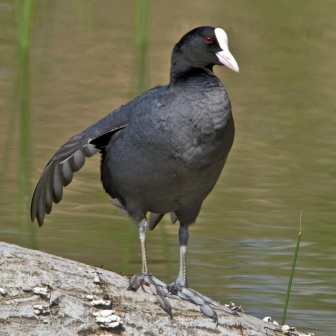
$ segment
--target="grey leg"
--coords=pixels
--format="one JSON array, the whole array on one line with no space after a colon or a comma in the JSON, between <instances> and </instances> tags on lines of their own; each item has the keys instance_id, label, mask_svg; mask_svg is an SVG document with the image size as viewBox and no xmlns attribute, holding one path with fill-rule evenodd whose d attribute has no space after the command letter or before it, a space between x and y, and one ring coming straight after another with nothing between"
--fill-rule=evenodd
<instances>
[{"instance_id":1,"label":"grey leg","mask_svg":"<svg viewBox=\"0 0 336 336\"><path fill-rule=\"evenodd\" d=\"M153 294L155 295L161 306L172 318L172 311L171 306L169 302L165 297L166 294L157 286L167 286L164 283L152 276L148 269L146 251L146 234L148 227L148 223L146 219L143 219L138 225L139 236L141 245L142 265L142 275L135 275L131 277L129 284L128 290L132 290L136 292L143 282L148 284Z\"/></svg>"},{"instance_id":2,"label":"grey leg","mask_svg":"<svg viewBox=\"0 0 336 336\"><path fill-rule=\"evenodd\" d=\"M143 274L147 274L148 273L148 269L146 251L146 233L148 228L148 224L146 219L144 219L139 223L138 228L140 241L141 245L142 263L142 272Z\"/></svg>"},{"instance_id":3,"label":"grey leg","mask_svg":"<svg viewBox=\"0 0 336 336\"><path fill-rule=\"evenodd\" d=\"M179 272L178 276L176 280L176 284L178 285L187 287L187 275L186 258L187 246L188 242L189 234L188 226L180 226L179 231L180 254L180 265Z\"/></svg>"},{"instance_id":4,"label":"grey leg","mask_svg":"<svg viewBox=\"0 0 336 336\"><path fill-rule=\"evenodd\" d=\"M180 225L179 231L180 253L180 264L179 273L177 278L173 284L167 285L167 288L170 293L177 295L181 298L185 300L200 306L201 312L206 316L213 319L214 323L218 324L218 318L216 313L211 306L215 307L230 313L234 315L239 315L234 311L230 309L230 308L220 304L201 294L195 291L188 287L187 282L187 275L186 256L189 233L188 226Z\"/></svg>"}]
</instances>

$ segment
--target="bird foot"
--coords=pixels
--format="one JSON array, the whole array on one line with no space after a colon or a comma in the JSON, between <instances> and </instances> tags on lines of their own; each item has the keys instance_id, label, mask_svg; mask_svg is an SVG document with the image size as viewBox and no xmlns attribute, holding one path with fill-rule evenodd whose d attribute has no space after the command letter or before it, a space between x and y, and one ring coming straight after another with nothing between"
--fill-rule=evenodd
<instances>
[{"instance_id":1,"label":"bird foot","mask_svg":"<svg viewBox=\"0 0 336 336\"><path fill-rule=\"evenodd\" d=\"M152 292L156 297L158 301L161 306L170 316L172 319L172 310L171 306L169 302L166 298L167 295L165 291L164 291L159 287L163 287L166 288L167 286L166 284L156 278L150 273L144 273L141 275L133 275L130 279L129 283L129 287L126 289L136 292L139 288L141 286L145 283L149 286Z\"/></svg>"},{"instance_id":2,"label":"bird foot","mask_svg":"<svg viewBox=\"0 0 336 336\"><path fill-rule=\"evenodd\" d=\"M130 278L128 290L137 291L142 284L147 284L150 288L151 292L155 295L160 305L170 316L172 319L172 309L170 304L166 297L167 297L167 293L162 288L167 289L170 294L176 295L185 300L199 306L201 311L205 316L211 318L218 326L218 317L213 307L224 311L233 315L239 316L238 311L243 313L242 307L237 307L232 303L229 305L223 305L196 291L188 287L179 284L175 282L169 285L168 285L156 278L150 273L144 273L140 275L134 275Z\"/></svg>"},{"instance_id":3,"label":"bird foot","mask_svg":"<svg viewBox=\"0 0 336 336\"><path fill-rule=\"evenodd\" d=\"M176 283L171 283L173 284L167 285L168 293L172 294L177 295L181 298L196 305L199 305L201 311L205 316L211 318L218 326L218 319L217 314L213 308L214 307L220 309L233 315L239 316L238 312L234 310L227 306L219 304L219 303L185 286L180 285Z\"/></svg>"}]
</instances>

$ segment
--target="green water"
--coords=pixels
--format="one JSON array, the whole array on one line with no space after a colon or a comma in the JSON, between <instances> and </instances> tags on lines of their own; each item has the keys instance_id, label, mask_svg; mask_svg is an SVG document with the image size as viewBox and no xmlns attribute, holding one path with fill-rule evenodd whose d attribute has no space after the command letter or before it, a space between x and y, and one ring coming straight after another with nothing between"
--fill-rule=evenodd
<instances>
[{"instance_id":1,"label":"green water","mask_svg":"<svg viewBox=\"0 0 336 336\"><path fill-rule=\"evenodd\" d=\"M56 150L69 138L133 97L138 89L167 83L171 50L174 44L185 32L199 25L210 25L223 28L228 32L230 48L240 67L239 75L225 68L214 69L229 90L236 124L235 142L222 176L216 187L205 202L197 223L192 227L188 253L189 286L221 302L231 301L243 306L246 312L262 318L268 314L280 322L302 211L302 237L286 322L301 329L321 335L334 335L336 299L336 248L334 231L336 219L336 85L335 67L336 41L336 1L328 0L319 2L310 0L254 1L245 0L231 1L154 1L149 7L150 15L144 15L134 1L62 1L32 1L31 35L23 35L29 42L29 57L20 48L19 37L24 26L16 21L22 7L14 1L0 1L0 173L0 240L29 247L35 246L40 250L116 271L139 273L141 268L140 249L136 227L109 203L100 183L98 156L91 159L66 190L62 203L56 206L41 229L29 223L29 200L34 187L45 165ZM178 226L170 225L168 218L148 236L148 256L150 269L155 276L167 282L174 280L178 270ZM148 41L143 40L147 29L138 30L148 23ZM23 78L18 86L17 79L23 74Z\"/></svg>"}]
</instances>

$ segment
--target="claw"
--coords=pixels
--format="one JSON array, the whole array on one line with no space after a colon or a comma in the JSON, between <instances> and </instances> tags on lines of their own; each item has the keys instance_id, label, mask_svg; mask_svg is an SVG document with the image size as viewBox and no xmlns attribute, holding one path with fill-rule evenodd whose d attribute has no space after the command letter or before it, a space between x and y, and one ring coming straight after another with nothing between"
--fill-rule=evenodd
<instances>
[{"instance_id":1,"label":"claw","mask_svg":"<svg viewBox=\"0 0 336 336\"><path fill-rule=\"evenodd\" d=\"M190 289L186 287L182 287L181 290L182 294L183 294L189 298L189 301L197 305L199 305L201 306L205 304L205 300L203 300L201 296L196 293L195 291L191 290Z\"/></svg>"},{"instance_id":2,"label":"claw","mask_svg":"<svg viewBox=\"0 0 336 336\"><path fill-rule=\"evenodd\" d=\"M238 312L234 310L227 306L221 304L211 299L210 298L195 291L194 292L198 295L206 302L210 305L214 307L222 310L226 312L236 316L240 316Z\"/></svg>"},{"instance_id":3,"label":"claw","mask_svg":"<svg viewBox=\"0 0 336 336\"><path fill-rule=\"evenodd\" d=\"M189 302L193 302L191 301L190 301L189 297L180 292L176 292L178 293L173 295L177 295L184 300L188 301Z\"/></svg>"},{"instance_id":4,"label":"claw","mask_svg":"<svg viewBox=\"0 0 336 336\"><path fill-rule=\"evenodd\" d=\"M164 292L156 285L151 276L146 275L145 278L145 280L149 285L152 292L156 297L160 304L163 309L170 315L171 319L173 319L172 314L172 310L171 306L169 302L162 293Z\"/></svg>"},{"instance_id":5,"label":"claw","mask_svg":"<svg viewBox=\"0 0 336 336\"><path fill-rule=\"evenodd\" d=\"M163 290L160 288L159 289L163 297L167 297L167 293Z\"/></svg>"},{"instance_id":6,"label":"claw","mask_svg":"<svg viewBox=\"0 0 336 336\"><path fill-rule=\"evenodd\" d=\"M177 283L173 283L171 284L166 286L166 287L168 291L168 293L170 293L174 295L180 295L177 293L181 292L182 288L181 286L176 284Z\"/></svg>"},{"instance_id":7,"label":"claw","mask_svg":"<svg viewBox=\"0 0 336 336\"><path fill-rule=\"evenodd\" d=\"M181 285L175 282L166 286L168 293L179 296L181 298L187 301L200 306L201 312L206 316L210 318L218 325L218 318L216 313L213 307L218 308L231 314L236 316L240 316L236 311L213 300L208 297L201 294L187 287Z\"/></svg>"},{"instance_id":8,"label":"claw","mask_svg":"<svg viewBox=\"0 0 336 336\"><path fill-rule=\"evenodd\" d=\"M173 319L172 314L172 310L171 306L169 302L166 298L167 295L165 291L158 287L161 286L166 287L166 284L159 280L154 277L150 274L143 273L142 275L134 275L130 278L128 290L131 290L135 292L139 289L140 286L142 286L144 282L148 284L152 293L155 295L162 308L169 314L172 319Z\"/></svg>"},{"instance_id":9,"label":"claw","mask_svg":"<svg viewBox=\"0 0 336 336\"><path fill-rule=\"evenodd\" d=\"M168 300L163 296L162 296L160 292L160 295L156 295L156 297L160 304L163 309L168 313L172 320L173 318L172 313L172 309L170 304Z\"/></svg>"},{"instance_id":10,"label":"claw","mask_svg":"<svg viewBox=\"0 0 336 336\"><path fill-rule=\"evenodd\" d=\"M138 290L144 279L143 276L133 275L130 279L128 288L127 289L127 290L131 290L135 292Z\"/></svg>"},{"instance_id":11,"label":"claw","mask_svg":"<svg viewBox=\"0 0 336 336\"><path fill-rule=\"evenodd\" d=\"M201 312L207 317L211 318L216 324L216 328L218 325L218 317L215 311L209 304L205 303L200 307Z\"/></svg>"}]
</instances>

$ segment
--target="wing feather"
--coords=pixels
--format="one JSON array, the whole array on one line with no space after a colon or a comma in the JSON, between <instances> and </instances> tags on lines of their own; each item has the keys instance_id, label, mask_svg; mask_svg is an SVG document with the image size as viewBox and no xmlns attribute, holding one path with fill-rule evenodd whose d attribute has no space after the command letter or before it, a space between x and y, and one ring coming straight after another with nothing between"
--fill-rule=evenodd
<instances>
[{"instance_id":1,"label":"wing feather","mask_svg":"<svg viewBox=\"0 0 336 336\"><path fill-rule=\"evenodd\" d=\"M54 171L50 174L50 170L45 173L48 174L52 175L48 178L53 179L53 201L56 205L58 203L62 200L63 194L63 186L62 169L62 165L60 164L55 164L54 166L53 164Z\"/></svg>"},{"instance_id":2,"label":"wing feather","mask_svg":"<svg viewBox=\"0 0 336 336\"><path fill-rule=\"evenodd\" d=\"M73 161L75 169L75 171L78 171L84 166L86 158L85 155L84 149L81 149L76 152L75 153L73 157Z\"/></svg>"},{"instance_id":3,"label":"wing feather","mask_svg":"<svg viewBox=\"0 0 336 336\"><path fill-rule=\"evenodd\" d=\"M106 143L110 139L109 134L113 137L121 134L121 130L129 124L131 117L137 110L142 111L142 105L148 107L148 99L160 88L154 88L143 95L136 98L125 105L120 107L89 127L81 133L76 135L68 140L55 154L47 164L34 191L31 206L31 220L37 219L39 225L42 227L45 215L50 213L52 209L52 203L59 203L63 195L63 187L67 186L72 180L73 174L81 169L84 165L86 160L98 152Z\"/></svg>"},{"instance_id":4,"label":"wing feather","mask_svg":"<svg viewBox=\"0 0 336 336\"><path fill-rule=\"evenodd\" d=\"M79 134L73 137L59 149L48 163L43 172L34 192L31 205L31 219L33 222L36 217L39 227L43 225L45 214L50 214L52 207L52 203L58 204L62 200L63 194L63 188L71 183L75 172L79 171L84 166L86 158L91 157L99 151L99 149L89 142L95 139L87 139L83 145L83 139ZM110 131L112 133L126 127L126 124Z\"/></svg>"},{"instance_id":5,"label":"wing feather","mask_svg":"<svg viewBox=\"0 0 336 336\"><path fill-rule=\"evenodd\" d=\"M73 156L71 156L71 157L63 162L62 167L63 182L63 186L65 186L69 185L72 181L74 172L72 164Z\"/></svg>"}]
</instances>

